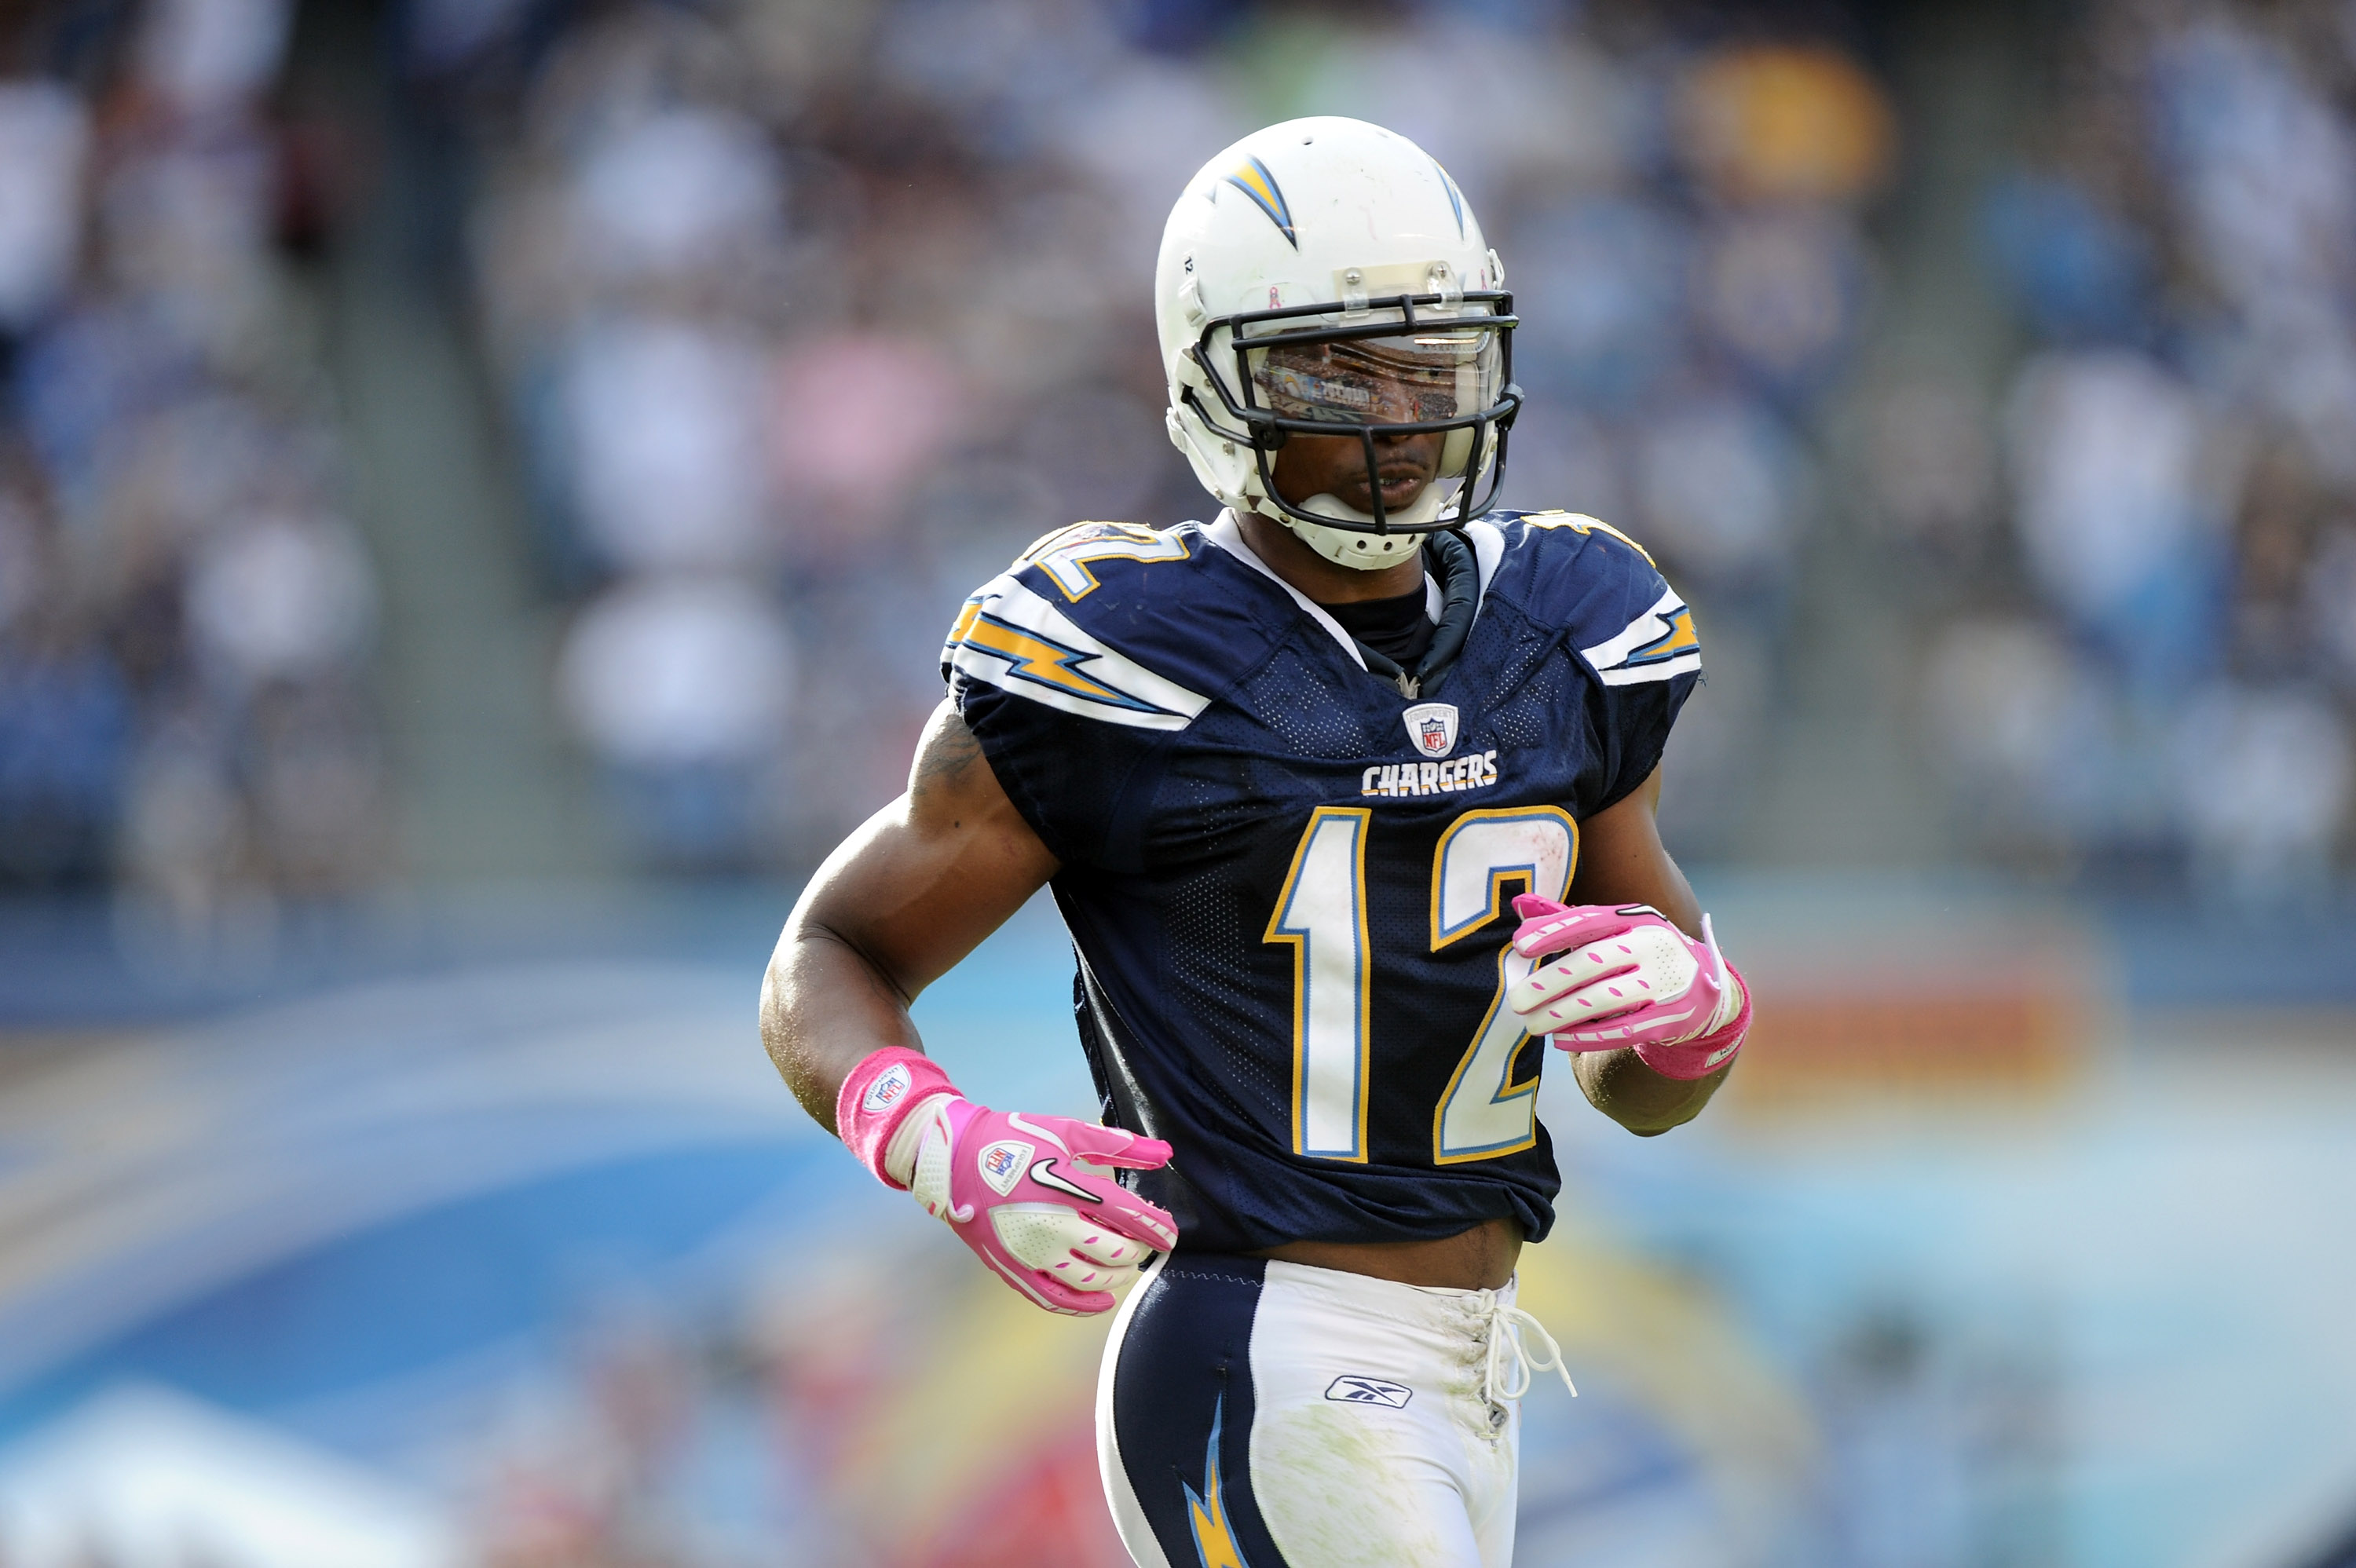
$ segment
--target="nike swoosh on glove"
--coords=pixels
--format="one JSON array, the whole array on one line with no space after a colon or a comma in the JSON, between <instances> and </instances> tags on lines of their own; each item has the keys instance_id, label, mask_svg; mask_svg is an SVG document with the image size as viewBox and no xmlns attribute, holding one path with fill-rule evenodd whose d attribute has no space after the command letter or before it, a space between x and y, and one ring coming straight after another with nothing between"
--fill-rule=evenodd
<instances>
[{"instance_id":1,"label":"nike swoosh on glove","mask_svg":"<svg viewBox=\"0 0 2356 1568\"><path fill-rule=\"evenodd\" d=\"M837 1104L838 1126L846 1143L885 1184L907 1189L1012 1286L1044 1308L1071 1315L1100 1314L1115 1305L1108 1285L1176 1243L1178 1230L1171 1214L1121 1187L1099 1168L1150 1169L1167 1165L1173 1151L1165 1142L1062 1116L995 1112L963 1099L933 1061L915 1051L891 1047L865 1058L845 1081Z\"/></svg>"},{"instance_id":2,"label":"nike swoosh on glove","mask_svg":"<svg viewBox=\"0 0 2356 1568\"><path fill-rule=\"evenodd\" d=\"M946 1095L923 1107L930 1118L917 1151L911 1192L1014 1288L1049 1310L1077 1315L1101 1313L1115 1305L1108 1286L1118 1270L1134 1271L1153 1252L1173 1248L1178 1234L1173 1216L1086 1166L1149 1169L1166 1165L1173 1152L1167 1143L1061 1116L997 1112Z\"/></svg>"},{"instance_id":3,"label":"nike swoosh on glove","mask_svg":"<svg viewBox=\"0 0 2356 1568\"><path fill-rule=\"evenodd\" d=\"M1540 962L1509 988L1507 1003L1530 1034L1550 1036L1555 1046L1575 1052L1633 1047L1645 1065L1666 1077L1688 1081L1707 1076L1734 1057L1747 1034L1751 1010L1747 987L1719 949L1708 916L1703 917L1703 942L1689 938L1652 907L1641 904L1569 906L1526 893L1514 901L1521 922L1511 944L1523 957Z\"/></svg>"}]
</instances>

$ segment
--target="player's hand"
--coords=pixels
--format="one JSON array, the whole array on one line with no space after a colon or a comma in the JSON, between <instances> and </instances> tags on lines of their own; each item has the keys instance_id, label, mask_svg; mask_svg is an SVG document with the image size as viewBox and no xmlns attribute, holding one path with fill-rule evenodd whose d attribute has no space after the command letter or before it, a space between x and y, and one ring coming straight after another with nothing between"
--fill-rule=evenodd
<instances>
[{"instance_id":1,"label":"player's hand","mask_svg":"<svg viewBox=\"0 0 2356 1568\"><path fill-rule=\"evenodd\" d=\"M1633 1047L1645 1065L1671 1079L1690 1080L1706 1076L1733 1056L1747 1031L1751 1012L1747 988L1719 950L1707 915L1701 943L1689 938L1652 907L1641 904L1568 906L1526 893L1514 901L1522 921L1511 943L1515 952L1538 963L1509 989L1507 1003L1530 1034L1550 1036L1556 1046L1575 1052Z\"/></svg>"},{"instance_id":2,"label":"player's hand","mask_svg":"<svg viewBox=\"0 0 2356 1568\"><path fill-rule=\"evenodd\" d=\"M1155 1251L1170 1251L1178 1237L1173 1217L1089 1167L1152 1169L1167 1164L1173 1151L1165 1142L1062 1116L994 1112L954 1095L939 1095L918 1106L916 1115L926 1119L909 1186L914 1196L1014 1288L1048 1310L1073 1315L1100 1314L1115 1305L1109 1286L1119 1274L1134 1272Z\"/></svg>"}]
</instances>

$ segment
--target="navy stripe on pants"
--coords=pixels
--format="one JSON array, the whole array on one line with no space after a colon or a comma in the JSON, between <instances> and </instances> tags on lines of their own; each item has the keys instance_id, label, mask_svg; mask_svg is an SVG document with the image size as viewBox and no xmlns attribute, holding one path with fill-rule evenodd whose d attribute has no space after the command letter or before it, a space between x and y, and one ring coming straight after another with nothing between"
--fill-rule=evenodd
<instances>
[{"instance_id":1,"label":"navy stripe on pants","mask_svg":"<svg viewBox=\"0 0 2356 1568\"><path fill-rule=\"evenodd\" d=\"M1114 1370L1112 1417L1121 1464L1136 1499L1170 1563L1205 1568L1284 1568L1255 1501L1248 1456L1254 1403L1249 1347L1266 1269L1265 1260L1214 1254L1174 1254L1140 1289Z\"/></svg>"}]
</instances>

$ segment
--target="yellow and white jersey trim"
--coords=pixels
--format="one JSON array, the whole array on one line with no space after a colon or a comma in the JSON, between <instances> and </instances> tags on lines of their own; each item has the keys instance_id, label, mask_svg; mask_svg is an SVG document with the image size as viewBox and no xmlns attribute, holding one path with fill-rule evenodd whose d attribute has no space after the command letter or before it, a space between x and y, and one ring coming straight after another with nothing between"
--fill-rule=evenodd
<instances>
[{"instance_id":1,"label":"yellow and white jersey trim","mask_svg":"<svg viewBox=\"0 0 2356 1568\"><path fill-rule=\"evenodd\" d=\"M1644 613L1613 638L1580 651L1606 686L1621 686L1665 680L1701 670L1699 645L1690 609L1672 588Z\"/></svg>"},{"instance_id":2,"label":"yellow and white jersey trim","mask_svg":"<svg viewBox=\"0 0 2356 1568\"><path fill-rule=\"evenodd\" d=\"M1210 700L1114 650L1083 630L1057 607L1011 575L1001 575L969 599L951 630L943 663L972 678L1060 710L1116 724L1154 730L1183 730L1208 706Z\"/></svg>"}]
</instances>

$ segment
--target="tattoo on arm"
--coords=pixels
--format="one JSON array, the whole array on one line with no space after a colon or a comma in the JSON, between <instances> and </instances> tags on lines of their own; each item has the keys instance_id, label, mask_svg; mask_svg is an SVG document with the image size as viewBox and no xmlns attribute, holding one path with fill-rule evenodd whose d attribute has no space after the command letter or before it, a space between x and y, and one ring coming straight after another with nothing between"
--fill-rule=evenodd
<instances>
[{"instance_id":1,"label":"tattoo on arm","mask_svg":"<svg viewBox=\"0 0 2356 1568\"><path fill-rule=\"evenodd\" d=\"M920 800L936 788L954 788L968 773L972 765L982 757L982 748L960 718L952 713L946 723L929 737L916 757L909 783L909 795Z\"/></svg>"}]
</instances>

